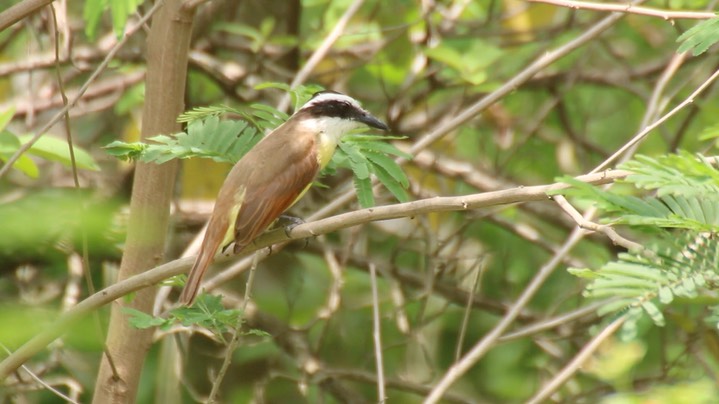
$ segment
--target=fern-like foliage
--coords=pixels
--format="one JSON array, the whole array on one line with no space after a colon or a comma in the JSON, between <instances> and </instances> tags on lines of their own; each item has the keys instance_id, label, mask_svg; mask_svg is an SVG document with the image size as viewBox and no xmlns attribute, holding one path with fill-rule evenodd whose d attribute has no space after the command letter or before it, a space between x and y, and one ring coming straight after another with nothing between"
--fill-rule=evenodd
<instances>
[{"instance_id":1,"label":"fern-like foliage","mask_svg":"<svg viewBox=\"0 0 719 404\"><path fill-rule=\"evenodd\" d=\"M225 344L229 343L223 336L228 330L237 327L238 322L243 321L242 311L234 309L227 309L222 305L221 296L203 293L198 296L197 302L191 307L178 307L171 310L167 316L157 317L129 307L123 307L123 312L129 316L129 322L132 327L139 329L145 329L153 327L157 327L162 330L167 330L178 323L184 326L196 325L211 331L218 340ZM267 337L270 335L265 332L255 329L251 329L243 334Z\"/></svg>"},{"instance_id":2,"label":"fern-like foliage","mask_svg":"<svg viewBox=\"0 0 719 404\"><path fill-rule=\"evenodd\" d=\"M220 121L217 116L211 116L203 120L196 120L189 124L186 131L172 135L159 135L148 139L153 143L136 142L132 143L117 141L108 144L105 148L108 153L119 158L136 160L160 164L175 158L185 158L198 157L209 158L219 162L234 163L248 151L261 139L257 129L244 121Z\"/></svg>"},{"instance_id":3,"label":"fern-like foliage","mask_svg":"<svg viewBox=\"0 0 719 404\"><path fill-rule=\"evenodd\" d=\"M175 158L209 158L219 162L235 163L262 138L262 134L280 125L288 118L287 114L264 104L253 104L243 108L235 108L222 105L196 108L179 116L178 121L188 124L186 131L170 135L161 135L150 138L148 142L137 142L131 143L116 141L104 147L108 153L121 159L148 162L163 163ZM374 199L370 175L374 175L401 202L410 200L406 190L409 184L408 179L393 157L397 156L407 159L412 157L386 141L402 138L390 136L357 135L344 136L331 163L320 175L335 171L338 167L352 169L358 199L362 207L374 206ZM295 105L301 105L310 99L313 93L320 89L316 86L308 86L290 90L286 84L267 83L257 88L278 88L288 91ZM242 119L220 120L220 115L232 114Z\"/></svg>"},{"instance_id":4,"label":"fern-like foliage","mask_svg":"<svg viewBox=\"0 0 719 404\"><path fill-rule=\"evenodd\" d=\"M719 283L719 173L705 157L684 152L654 158L640 156L620 167L633 172L625 181L639 190L646 190L650 193L641 197L627 194L626 189L606 191L572 180L566 180L575 187L567 194L592 200L604 213L603 222L642 229L648 239L642 241L643 251L619 254L618 258L597 270L570 268L572 274L590 280L585 290L585 296L596 298L613 298L600 309L601 314L623 311L627 317L624 329L630 336L641 316L646 315L657 325L664 325L665 321L662 310L680 300L682 304L700 299L719 304L713 293ZM717 325L719 318L707 317Z\"/></svg>"},{"instance_id":5,"label":"fern-like foliage","mask_svg":"<svg viewBox=\"0 0 719 404\"><path fill-rule=\"evenodd\" d=\"M682 42L677 52L682 52L691 51L694 56L697 56L703 53L719 40L719 16L711 19L703 21L688 30L678 37L677 42Z\"/></svg>"},{"instance_id":6,"label":"fern-like foliage","mask_svg":"<svg viewBox=\"0 0 719 404\"><path fill-rule=\"evenodd\" d=\"M377 178L395 197L399 202L405 202L410 199L405 189L410 185L408 179L403 171L390 156L397 156L410 160L411 156L385 141L395 139L402 139L402 137L362 135L348 135L339 143L339 147L332 161L333 165L328 168L333 171L337 166L351 169L354 174L354 183L360 205L364 207L370 207L374 205L374 199L370 174L374 174Z\"/></svg>"}]
</instances>

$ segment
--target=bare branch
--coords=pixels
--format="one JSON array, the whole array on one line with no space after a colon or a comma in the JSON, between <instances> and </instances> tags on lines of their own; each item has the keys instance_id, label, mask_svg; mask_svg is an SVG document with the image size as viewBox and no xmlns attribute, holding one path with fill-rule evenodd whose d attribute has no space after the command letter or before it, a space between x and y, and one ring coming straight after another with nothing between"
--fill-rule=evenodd
<instances>
[{"instance_id":1,"label":"bare branch","mask_svg":"<svg viewBox=\"0 0 719 404\"><path fill-rule=\"evenodd\" d=\"M45 6L53 2L53 0L23 0L16 4L15 4L0 14L0 31L3 31L15 23L28 16Z\"/></svg>"},{"instance_id":2,"label":"bare branch","mask_svg":"<svg viewBox=\"0 0 719 404\"><path fill-rule=\"evenodd\" d=\"M377 375L378 403L384 403L387 397L385 391L384 369L382 351L383 351L381 339L381 325L379 311L379 302L376 271L376 266L370 262L369 267L372 293L373 311L372 309L373 325L373 332L372 332L375 351L375 358Z\"/></svg>"},{"instance_id":3,"label":"bare branch","mask_svg":"<svg viewBox=\"0 0 719 404\"><path fill-rule=\"evenodd\" d=\"M602 233L604 234L615 244L623 247L630 251L635 251L635 252L644 250L644 247L640 244L627 239L621 236L610 226L597 224L585 218L568 202L564 196L560 195L555 195L553 199L577 224L580 228Z\"/></svg>"},{"instance_id":4,"label":"bare branch","mask_svg":"<svg viewBox=\"0 0 719 404\"><path fill-rule=\"evenodd\" d=\"M637 134L628 142L608 158L594 169L590 172L594 173L605 169L619 157L632 148L641 141L653 130L687 106L693 103L695 98L713 83L719 76L719 70L717 70L707 79L693 92L683 101L670 111L642 130Z\"/></svg>"},{"instance_id":5,"label":"bare branch","mask_svg":"<svg viewBox=\"0 0 719 404\"><path fill-rule=\"evenodd\" d=\"M532 200L548 200L546 193L552 190L568 188L568 184L552 184L540 186L524 187L502 191L456 197L440 197L400 204L370 208L296 226L288 235L282 230L268 233L259 238L255 244L247 247L243 253L248 254L265 247L283 241L305 238L377 220L411 216L440 211L457 211L481 208L501 204L524 202ZM70 325L100 307L120 297L143 288L154 286L162 280L185 272L194 261L196 257L186 257L159 266L121 281L86 298L56 320L53 324L31 339L0 363L0 379L3 379L52 341L64 333ZM595 184L602 184L627 176L629 172L617 170L609 172L578 177L579 180ZM511 319L517 318L521 310L520 301L513 307ZM567 249L566 244L557 254L560 263Z\"/></svg>"},{"instance_id":6,"label":"bare branch","mask_svg":"<svg viewBox=\"0 0 719 404\"><path fill-rule=\"evenodd\" d=\"M642 6L632 4L602 3L586 1L564 0L528 0L529 2L550 4L573 9L579 9L634 14L661 18L665 20L684 19L710 19L717 16L714 12L691 11L682 11L668 10Z\"/></svg>"},{"instance_id":7,"label":"bare branch","mask_svg":"<svg viewBox=\"0 0 719 404\"><path fill-rule=\"evenodd\" d=\"M356 13L364 2L364 0L355 0L347 9L340 19L336 22L331 32L326 36L321 45L317 48L297 74L290 85L290 88L294 88L299 85L305 82L309 75L326 55L332 46L337 40L343 32L348 22ZM278 105L278 109L282 111L287 109L290 101L289 94L286 94Z\"/></svg>"},{"instance_id":8,"label":"bare branch","mask_svg":"<svg viewBox=\"0 0 719 404\"><path fill-rule=\"evenodd\" d=\"M603 342L617 331L626 320L626 316L621 316L606 327L583 348L564 368L533 397L526 403L535 404L545 402L546 399L572 376L581 366L599 347Z\"/></svg>"}]
</instances>

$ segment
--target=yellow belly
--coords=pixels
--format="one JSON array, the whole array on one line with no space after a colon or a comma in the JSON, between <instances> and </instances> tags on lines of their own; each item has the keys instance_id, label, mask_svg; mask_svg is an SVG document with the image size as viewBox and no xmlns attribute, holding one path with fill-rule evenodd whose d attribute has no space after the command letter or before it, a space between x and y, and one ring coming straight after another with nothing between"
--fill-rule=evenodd
<instances>
[{"instance_id":1,"label":"yellow belly","mask_svg":"<svg viewBox=\"0 0 719 404\"><path fill-rule=\"evenodd\" d=\"M321 170L326 167L331 160L337 146L337 139L330 135L324 134L326 133L321 133L318 137L317 159Z\"/></svg>"}]
</instances>

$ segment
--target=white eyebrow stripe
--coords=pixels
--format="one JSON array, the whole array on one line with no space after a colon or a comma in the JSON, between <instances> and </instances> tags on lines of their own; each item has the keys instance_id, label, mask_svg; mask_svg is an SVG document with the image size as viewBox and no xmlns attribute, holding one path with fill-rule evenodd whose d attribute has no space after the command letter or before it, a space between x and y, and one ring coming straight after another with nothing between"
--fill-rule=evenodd
<instances>
[{"instance_id":1,"label":"white eyebrow stripe","mask_svg":"<svg viewBox=\"0 0 719 404\"><path fill-rule=\"evenodd\" d=\"M361 106L359 102L353 98L343 94L329 93L324 93L317 96L309 101L303 105L302 109L321 103L334 100L334 101L347 102L359 109L361 109Z\"/></svg>"}]
</instances>

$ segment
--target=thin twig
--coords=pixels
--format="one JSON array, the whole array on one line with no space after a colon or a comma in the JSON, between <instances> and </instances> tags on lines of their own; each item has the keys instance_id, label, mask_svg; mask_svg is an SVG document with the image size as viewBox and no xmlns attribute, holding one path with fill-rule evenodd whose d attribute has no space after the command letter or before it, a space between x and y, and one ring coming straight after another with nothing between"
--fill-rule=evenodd
<instances>
[{"instance_id":1,"label":"thin twig","mask_svg":"<svg viewBox=\"0 0 719 404\"><path fill-rule=\"evenodd\" d=\"M377 384L377 378L375 374L371 372L353 369L337 368L323 368L322 371L333 376L333 377L371 384ZM387 388L416 394L422 396L428 394L430 390L425 383L410 381L402 377L396 377L388 376L385 381ZM462 396L457 394L449 393L443 398L443 402L450 403L476 404L477 400L468 396Z\"/></svg>"},{"instance_id":2,"label":"thin twig","mask_svg":"<svg viewBox=\"0 0 719 404\"><path fill-rule=\"evenodd\" d=\"M618 234L611 226L597 224L587 219L580 213L568 202L564 196L560 195L555 195L552 199L574 220L580 228L589 230L605 234L614 244L626 248L627 250L636 252L644 250L644 247L640 244L627 239Z\"/></svg>"},{"instance_id":3,"label":"thin twig","mask_svg":"<svg viewBox=\"0 0 719 404\"><path fill-rule=\"evenodd\" d=\"M658 117L661 109L665 108L666 102L661 102L662 98L661 96L669 83L679 69L688 58L690 54L686 53L674 54L667 64L653 89L645 112L641 122L640 128L644 128L652 121Z\"/></svg>"},{"instance_id":4,"label":"thin twig","mask_svg":"<svg viewBox=\"0 0 719 404\"><path fill-rule=\"evenodd\" d=\"M597 317L596 313L599 308L609 303L612 299L607 299L595 302L567 313L561 314L555 317L543 320L529 325L510 333L505 334L498 340L501 342L506 342L530 336L574 321L580 319L591 319Z\"/></svg>"},{"instance_id":5,"label":"thin twig","mask_svg":"<svg viewBox=\"0 0 719 404\"><path fill-rule=\"evenodd\" d=\"M581 366L599 347L603 342L617 331L626 320L626 315L616 319L603 330L586 345L582 349L568 364L533 397L526 404L535 404L544 402L555 391L567 381Z\"/></svg>"},{"instance_id":6,"label":"thin twig","mask_svg":"<svg viewBox=\"0 0 719 404\"><path fill-rule=\"evenodd\" d=\"M373 311L373 337L375 354L377 377L378 401L380 403L384 403L387 397L385 391L385 385L383 365L381 334L381 327L379 311L379 300L377 286L376 268L374 263L370 263L369 266L370 277L372 293Z\"/></svg>"},{"instance_id":7,"label":"thin twig","mask_svg":"<svg viewBox=\"0 0 719 404\"><path fill-rule=\"evenodd\" d=\"M321 319L329 319L340 309L343 281L342 271L341 266L332 250L323 243L323 255L328 268L332 277L332 282L329 291L326 305L318 310L317 318Z\"/></svg>"},{"instance_id":8,"label":"thin twig","mask_svg":"<svg viewBox=\"0 0 719 404\"><path fill-rule=\"evenodd\" d=\"M450 386L469 370L476 362L480 360L515 320L520 311L524 308L539 289L562 261L564 256L581 240L584 231L578 228L573 231L557 253L541 268L524 290L513 306L494 328L483 338L463 357L453 365L449 369L435 386L424 402L426 404L437 403Z\"/></svg>"},{"instance_id":9,"label":"thin twig","mask_svg":"<svg viewBox=\"0 0 719 404\"><path fill-rule=\"evenodd\" d=\"M684 19L710 19L716 17L716 14L712 12L692 11L684 11L668 10L630 4L606 3L602 3L586 1L564 0L526 0L533 3L541 3L550 4L573 9L581 9L611 12L617 12L641 15L661 18L665 20Z\"/></svg>"},{"instance_id":10,"label":"thin twig","mask_svg":"<svg viewBox=\"0 0 719 404\"><path fill-rule=\"evenodd\" d=\"M481 279L481 275L483 274L483 261L480 257L475 265L474 277L469 295L468 295L461 327L457 343L455 355L455 362L460 359L462 352L467 328L472 307L473 307L472 303L474 300L475 294L479 287Z\"/></svg>"},{"instance_id":11,"label":"thin twig","mask_svg":"<svg viewBox=\"0 0 719 404\"><path fill-rule=\"evenodd\" d=\"M623 146L603 162L593 169L590 173L598 172L607 168L613 162L636 144L641 141L653 130L662 124L681 110L693 102L695 97L702 93L709 85L719 77L719 70L717 70L683 101L678 105L653 123L642 130Z\"/></svg>"},{"instance_id":12,"label":"thin twig","mask_svg":"<svg viewBox=\"0 0 719 404\"><path fill-rule=\"evenodd\" d=\"M68 99L60 70L59 35L58 24L54 5L50 5L50 9L54 25L55 34L54 43L55 70L56 74L58 87L64 107L65 113L63 114L64 122L63 126L68 144L73 180L75 188L78 192L82 191L80 184L73 142L68 104ZM89 251L87 233L86 218L84 214L85 206L79 206L79 214L81 231L82 253L80 260L82 271L88 290L89 295L96 293L89 267ZM94 312L94 321L103 340L106 338L104 326L103 328L99 312ZM113 373L116 377L119 375L114 365L114 361L106 347L104 352ZM86 204L83 201L81 205Z\"/></svg>"},{"instance_id":13,"label":"thin twig","mask_svg":"<svg viewBox=\"0 0 719 404\"><path fill-rule=\"evenodd\" d=\"M18 2L1 13L0 14L0 33L15 23L37 11L43 7L51 3L54 0L26 0Z\"/></svg>"},{"instance_id":14,"label":"thin twig","mask_svg":"<svg viewBox=\"0 0 719 404\"><path fill-rule=\"evenodd\" d=\"M289 88L294 88L303 83L321 60L326 56L332 46L342 34L348 22L356 13L364 2L364 0L355 0L347 9L334 26L331 32L325 37L323 41L310 57L302 68L295 76ZM290 100L289 94L285 94L279 103L277 109L281 111L287 110Z\"/></svg>"},{"instance_id":15,"label":"thin twig","mask_svg":"<svg viewBox=\"0 0 719 404\"><path fill-rule=\"evenodd\" d=\"M251 299L251 291L257 266L259 259L259 253L255 253L253 257L253 262L249 272L241 311L238 317L236 326L233 330L233 336L227 347L223 362L216 378L213 382L212 388L209 396L207 402L211 404L216 402L216 398L223 380L231 363L233 354L239 345L242 334L242 327L244 322L245 312Z\"/></svg>"},{"instance_id":16,"label":"thin twig","mask_svg":"<svg viewBox=\"0 0 719 404\"><path fill-rule=\"evenodd\" d=\"M394 306L394 312L396 320L397 329L404 334L410 334L410 322L407 314L406 305L407 305L405 296L402 289L403 285L399 282L396 276L392 276L395 271L391 272L386 268L382 266L376 266L376 268L389 284L391 301Z\"/></svg>"},{"instance_id":17,"label":"thin twig","mask_svg":"<svg viewBox=\"0 0 719 404\"><path fill-rule=\"evenodd\" d=\"M182 6L182 11L185 12L190 12L192 11L201 5L209 1L210 0L184 0L184 2Z\"/></svg>"},{"instance_id":18,"label":"thin twig","mask_svg":"<svg viewBox=\"0 0 719 404\"><path fill-rule=\"evenodd\" d=\"M21 368L34 380L40 385L52 393L70 403L79 404L77 401L69 397L44 381L26 366L22 364ZM11 354L11 351L0 341L0 346L7 354Z\"/></svg>"}]
</instances>

